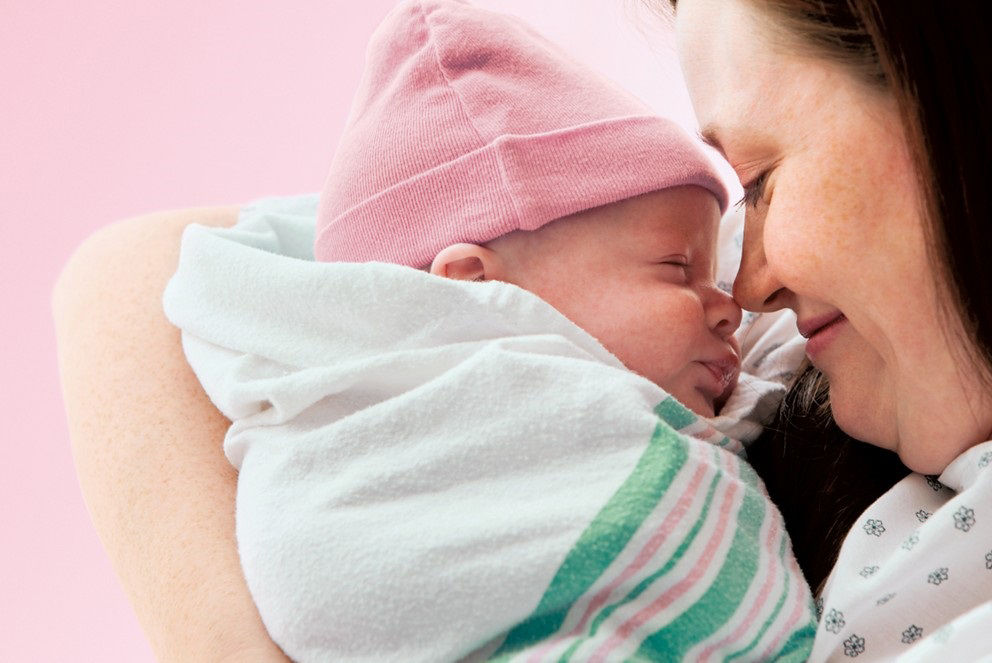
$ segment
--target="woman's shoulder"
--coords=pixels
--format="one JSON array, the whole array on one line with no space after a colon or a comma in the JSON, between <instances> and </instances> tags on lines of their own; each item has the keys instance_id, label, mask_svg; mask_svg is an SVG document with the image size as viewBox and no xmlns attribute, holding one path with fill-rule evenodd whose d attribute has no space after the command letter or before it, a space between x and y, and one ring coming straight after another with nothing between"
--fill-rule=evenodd
<instances>
[{"instance_id":1,"label":"woman's shoulder","mask_svg":"<svg viewBox=\"0 0 992 663\"><path fill-rule=\"evenodd\" d=\"M240 207L236 206L219 206L155 212L121 220L99 229L84 240L71 256L56 282L54 304L57 309L66 297L85 289L100 286L105 280L93 278L102 272L108 276L118 268L134 273L151 272L167 264L174 270L174 257L178 254L179 240L184 229L194 223L212 226L230 226L236 223ZM115 287L133 287L134 283L116 282Z\"/></svg>"},{"instance_id":2,"label":"woman's shoulder","mask_svg":"<svg viewBox=\"0 0 992 663\"><path fill-rule=\"evenodd\" d=\"M231 226L237 222L239 206L225 206L186 209L153 213L122 220L99 229L83 241L64 266L56 282L52 296L52 306L56 327L61 331L73 332L78 326L99 327L108 320L100 315L115 316L114 327L136 320L131 316L116 317L125 306L146 309L151 306L159 308L162 289L176 267L182 231L189 225L195 223L213 226Z\"/></svg>"},{"instance_id":3,"label":"woman's shoulder","mask_svg":"<svg viewBox=\"0 0 992 663\"><path fill-rule=\"evenodd\" d=\"M157 287L163 274L168 278L175 269L182 235L186 227L193 224L215 227L230 227L241 221L264 217L313 217L316 213L318 194L308 193L296 195L266 197L241 205L202 207L156 212L137 216L112 223L96 231L81 243L62 270L55 287L54 302L56 309L69 297L91 288L110 287L116 289L139 290L153 284ZM117 280L124 273L131 277L124 281Z\"/></svg>"},{"instance_id":4,"label":"woman's shoulder","mask_svg":"<svg viewBox=\"0 0 992 663\"><path fill-rule=\"evenodd\" d=\"M217 226L232 225L238 220L239 207L232 206L191 209L150 214L120 221L96 231L79 246L63 268L54 288L51 301L57 339L59 362L65 400L70 413L88 409L113 408L113 399L134 393L136 375L147 375L168 370L179 372L185 369L177 332L166 320L162 307L162 294L177 265L182 232L189 224L198 223ZM74 447L87 437L77 432L72 436ZM150 415L137 411L132 419L142 420ZM97 424L107 425L108 414Z\"/></svg>"},{"instance_id":5,"label":"woman's shoulder","mask_svg":"<svg viewBox=\"0 0 992 663\"><path fill-rule=\"evenodd\" d=\"M910 646L925 639L946 645L949 633L972 618L964 616L976 610L987 619L988 601L992 590L992 441L974 446L951 463L939 477L910 474L881 497L864 512L846 538L837 563L822 596L822 616L812 659L842 651L849 656L870 652L870 658L885 658L910 653ZM986 641L968 643L967 639L957 643L963 647L985 647Z\"/></svg>"}]
</instances>

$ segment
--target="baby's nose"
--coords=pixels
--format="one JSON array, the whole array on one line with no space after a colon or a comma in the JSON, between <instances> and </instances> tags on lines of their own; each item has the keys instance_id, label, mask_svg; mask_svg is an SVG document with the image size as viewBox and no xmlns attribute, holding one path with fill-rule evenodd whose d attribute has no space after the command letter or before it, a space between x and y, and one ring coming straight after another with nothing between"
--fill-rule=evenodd
<instances>
[{"instance_id":1,"label":"baby's nose","mask_svg":"<svg viewBox=\"0 0 992 663\"><path fill-rule=\"evenodd\" d=\"M731 296L714 285L708 289L706 304L706 317L707 325L718 335L722 338L728 338L735 332L741 323L742 315L742 309Z\"/></svg>"}]
</instances>

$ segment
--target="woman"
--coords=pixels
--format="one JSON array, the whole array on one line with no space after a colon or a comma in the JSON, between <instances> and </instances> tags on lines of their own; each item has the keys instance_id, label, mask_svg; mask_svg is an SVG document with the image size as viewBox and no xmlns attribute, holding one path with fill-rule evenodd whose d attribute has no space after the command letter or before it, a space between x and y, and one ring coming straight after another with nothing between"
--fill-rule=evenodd
<instances>
[{"instance_id":1,"label":"woman","mask_svg":"<svg viewBox=\"0 0 992 663\"><path fill-rule=\"evenodd\" d=\"M682 51L700 123L737 168L748 193L749 215L744 260L735 295L752 310L794 307L813 344L811 355L832 382L832 405L839 422L850 434L895 450L911 469L939 473L956 457L986 439L992 426L988 381L992 298L979 270L978 256L991 244L979 221L988 218L989 201L976 180L990 142L978 111L970 128L971 105L988 108L987 73L968 75L983 59L938 60L959 78L934 75L931 85L968 81L958 93L984 94L984 101L924 89L904 90L898 66L917 71L901 51L880 50L877 23L860 28L842 24L824 36L799 36L802 26L784 1L760 10L743 0L681 0L678 16ZM199 215L133 220L90 239L67 268L55 294L61 361L81 482L94 518L158 656L164 660L280 660L281 653L268 640L241 579L233 543L233 477L219 444L225 422L206 400L182 357L178 334L164 322L158 297L174 267L180 229ZM955 8L942 7L939 18L958 23L952 43L938 37L946 25L914 17L908 25L937 32L923 37L922 57L956 46L966 55L984 54L976 20L946 14ZM857 633L858 615L849 612L846 620L827 614L831 631L820 630L832 652L876 654L873 640ZM943 597L941 619L948 623L972 605ZM218 226L235 222L234 210L211 211L205 218ZM106 360L128 344L141 350ZM185 493L214 496L188 505ZM893 39L897 46L921 39L915 35ZM122 300L134 315L118 316ZM127 502L112 487L124 485ZM189 543L173 540L187 530ZM952 121L941 129L941 112ZM133 261L136 250L150 259Z\"/></svg>"},{"instance_id":2,"label":"woman","mask_svg":"<svg viewBox=\"0 0 992 663\"><path fill-rule=\"evenodd\" d=\"M992 204L984 178L992 137L980 110L992 104L989 43L966 4L786 1L680 0L675 20L686 79L704 137L725 155L742 182L747 213L743 257L734 295L744 308L763 312L788 307L797 312L799 332L808 338L807 355L829 382L830 407L838 426L853 437L894 452L913 473L871 506L848 537L822 596L825 611L812 658L832 655L888 657L992 598L992 551L987 528L979 541L972 535L992 492L992 445L985 443L992 435L992 289L982 269L992 238L988 222ZM931 591L957 576L954 596Z\"/></svg>"}]
</instances>

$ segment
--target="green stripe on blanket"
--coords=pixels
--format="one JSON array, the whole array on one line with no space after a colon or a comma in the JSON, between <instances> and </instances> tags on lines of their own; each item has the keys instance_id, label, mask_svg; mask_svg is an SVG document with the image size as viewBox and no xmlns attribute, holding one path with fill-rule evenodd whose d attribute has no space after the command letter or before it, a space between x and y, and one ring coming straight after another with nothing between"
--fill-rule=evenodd
<instances>
[{"instance_id":1,"label":"green stripe on blanket","mask_svg":"<svg viewBox=\"0 0 992 663\"><path fill-rule=\"evenodd\" d=\"M790 575L788 571L787 563L784 561L782 566L783 586L778 599L771 613L763 623L761 628L748 645L730 654L724 661L730 661L745 655L752 651L765 635L771 625L778 617L789 594L790 588ZM781 537L779 551L778 555L781 560L785 560L785 556L788 542L787 536L783 533Z\"/></svg>"},{"instance_id":2,"label":"green stripe on blanket","mask_svg":"<svg viewBox=\"0 0 992 663\"><path fill-rule=\"evenodd\" d=\"M726 553L723 564L707 591L690 607L683 610L678 617L664 628L644 639L637 654L648 660L682 660L689 649L697 643L715 633L737 610L757 570L760 547L759 536L765 513L765 506L760 494L754 490L745 492L742 505L736 515L737 527L730 547Z\"/></svg>"},{"instance_id":3,"label":"green stripe on blanket","mask_svg":"<svg viewBox=\"0 0 992 663\"><path fill-rule=\"evenodd\" d=\"M691 546L707 519L714 495L721 476L717 474L712 480L708 488L702 511L690 530L671 557L661 568L641 581L633 590L622 599L602 609L600 613L592 622L588 630L588 635L572 644L562 657L561 661L569 661L576 650L585 643L587 638L595 636L602 623L612 615L614 611L635 600L648 588L660 578L667 574L682 558L686 550Z\"/></svg>"},{"instance_id":4,"label":"green stripe on blanket","mask_svg":"<svg viewBox=\"0 0 992 663\"><path fill-rule=\"evenodd\" d=\"M680 430L694 424L698 420L697 416L678 401L672 397L668 397L654 408L655 413L662 419L675 429Z\"/></svg>"},{"instance_id":5,"label":"green stripe on blanket","mask_svg":"<svg viewBox=\"0 0 992 663\"><path fill-rule=\"evenodd\" d=\"M685 440L667 424L658 423L648 445L631 474L584 531L563 561L538 605L530 616L511 630L500 648L493 654L493 658L505 658L552 635L559 630L570 608L589 589L625 548L634 534L663 497L688 458L688 446Z\"/></svg>"}]
</instances>

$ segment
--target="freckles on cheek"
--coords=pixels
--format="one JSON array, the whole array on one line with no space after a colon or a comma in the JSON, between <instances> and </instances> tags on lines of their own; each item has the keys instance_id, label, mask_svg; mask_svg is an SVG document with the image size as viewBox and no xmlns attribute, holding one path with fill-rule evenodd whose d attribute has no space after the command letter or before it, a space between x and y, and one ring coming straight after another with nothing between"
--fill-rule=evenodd
<instances>
[{"instance_id":1,"label":"freckles on cheek","mask_svg":"<svg viewBox=\"0 0 992 663\"><path fill-rule=\"evenodd\" d=\"M818 270L820 266L816 243L810 235L810 228L794 220L803 218L787 206L776 202L763 221L761 240L764 259L768 269L781 284L791 290L798 292L805 290L807 280L811 272Z\"/></svg>"},{"instance_id":2,"label":"freckles on cheek","mask_svg":"<svg viewBox=\"0 0 992 663\"><path fill-rule=\"evenodd\" d=\"M832 290L849 281L850 273L864 247L856 236L857 219L863 214L861 201L852 206L848 202L851 193L845 191L848 185L843 179L828 172L816 177L803 178L803 183L788 190L782 186L774 192L771 206L764 224L764 245L766 261L782 284L797 293L811 295L826 299L824 289Z\"/></svg>"}]
</instances>

